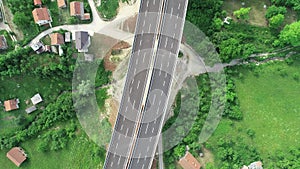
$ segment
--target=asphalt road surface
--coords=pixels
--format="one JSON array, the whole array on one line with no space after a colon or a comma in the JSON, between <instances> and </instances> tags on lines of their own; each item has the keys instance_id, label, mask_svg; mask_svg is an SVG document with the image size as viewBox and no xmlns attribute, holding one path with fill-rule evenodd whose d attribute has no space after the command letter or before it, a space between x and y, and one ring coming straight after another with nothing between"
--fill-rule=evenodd
<instances>
[{"instance_id":1,"label":"asphalt road surface","mask_svg":"<svg viewBox=\"0 0 300 169\"><path fill-rule=\"evenodd\" d=\"M132 143L133 145L134 131L136 130L138 118L142 107L142 98L144 94L151 64L154 60L154 55L155 41L158 34L159 24L159 14L163 4L163 0L142 0L139 13L133 47L128 70L124 89L118 114L110 144L106 158L104 168L111 169L122 169L126 167L130 154Z\"/></svg>"},{"instance_id":2,"label":"asphalt road surface","mask_svg":"<svg viewBox=\"0 0 300 169\"><path fill-rule=\"evenodd\" d=\"M181 40L187 5L187 0L142 0L135 32L135 37L124 89L120 107L106 159L104 168L109 169L121 169L125 168L138 169L149 169L151 166L167 110L171 84Z\"/></svg>"}]
</instances>

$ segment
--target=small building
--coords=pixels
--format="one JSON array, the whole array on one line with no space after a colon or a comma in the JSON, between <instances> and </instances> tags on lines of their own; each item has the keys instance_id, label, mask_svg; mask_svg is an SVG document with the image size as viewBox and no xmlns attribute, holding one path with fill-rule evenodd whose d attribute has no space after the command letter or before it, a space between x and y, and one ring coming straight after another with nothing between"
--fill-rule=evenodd
<instances>
[{"instance_id":1,"label":"small building","mask_svg":"<svg viewBox=\"0 0 300 169\"><path fill-rule=\"evenodd\" d=\"M27 155L24 150L20 147L15 147L13 148L8 152L6 156L7 156L7 158L11 160L15 165L19 167L27 158Z\"/></svg>"},{"instance_id":2,"label":"small building","mask_svg":"<svg viewBox=\"0 0 300 169\"><path fill-rule=\"evenodd\" d=\"M86 61L90 62L94 61L94 55L92 54L85 54L87 53L84 54L85 60Z\"/></svg>"},{"instance_id":3,"label":"small building","mask_svg":"<svg viewBox=\"0 0 300 169\"><path fill-rule=\"evenodd\" d=\"M25 110L27 114L29 114L35 111L36 110L38 109L34 106L32 106L30 107Z\"/></svg>"},{"instance_id":4,"label":"small building","mask_svg":"<svg viewBox=\"0 0 300 169\"><path fill-rule=\"evenodd\" d=\"M6 39L4 35L0 35L0 49L2 50L6 50L8 47Z\"/></svg>"},{"instance_id":5,"label":"small building","mask_svg":"<svg viewBox=\"0 0 300 169\"><path fill-rule=\"evenodd\" d=\"M84 6L83 2L76 1L72 1L71 3L70 1L70 15L73 16L79 17L81 19L83 17L84 13Z\"/></svg>"},{"instance_id":6,"label":"small building","mask_svg":"<svg viewBox=\"0 0 300 169\"><path fill-rule=\"evenodd\" d=\"M200 169L201 167L200 163L197 160L192 154L187 151L184 157L181 158L178 163L179 163L180 166L184 169Z\"/></svg>"},{"instance_id":7,"label":"small building","mask_svg":"<svg viewBox=\"0 0 300 169\"><path fill-rule=\"evenodd\" d=\"M64 0L57 0L57 4L59 8L66 8L66 1Z\"/></svg>"},{"instance_id":8,"label":"small building","mask_svg":"<svg viewBox=\"0 0 300 169\"><path fill-rule=\"evenodd\" d=\"M19 109L19 104L18 106L19 102L20 104L19 99L13 99L5 101L4 102L5 111L10 111L14 110Z\"/></svg>"},{"instance_id":9,"label":"small building","mask_svg":"<svg viewBox=\"0 0 300 169\"><path fill-rule=\"evenodd\" d=\"M31 98L31 100L33 104L34 105L35 105L43 101L42 98L39 93L35 95Z\"/></svg>"},{"instance_id":10,"label":"small building","mask_svg":"<svg viewBox=\"0 0 300 169\"><path fill-rule=\"evenodd\" d=\"M63 56L64 52L61 46L58 47L58 52L59 56Z\"/></svg>"},{"instance_id":11,"label":"small building","mask_svg":"<svg viewBox=\"0 0 300 169\"><path fill-rule=\"evenodd\" d=\"M42 44L44 43L38 42L34 43L31 45L31 47L37 54L43 53L45 50L45 46Z\"/></svg>"},{"instance_id":12,"label":"small building","mask_svg":"<svg viewBox=\"0 0 300 169\"><path fill-rule=\"evenodd\" d=\"M51 41L51 45L60 45L64 44L64 38L62 34L58 33L52 33L50 36Z\"/></svg>"},{"instance_id":13,"label":"small building","mask_svg":"<svg viewBox=\"0 0 300 169\"><path fill-rule=\"evenodd\" d=\"M77 31L79 32L75 32L75 36L76 48L78 51L79 52L88 52L88 48L90 45L90 37L88 33L89 32L81 31Z\"/></svg>"},{"instance_id":14,"label":"small building","mask_svg":"<svg viewBox=\"0 0 300 169\"><path fill-rule=\"evenodd\" d=\"M42 5L42 1L40 0L34 0L34 6L41 6Z\"/></svg>"},{"instance_id":15,"label":"small building","mask_svg":"<svg viewBox=\"0 0 300 169\"><path fill-rule=\"evenodd\" d=\"M50 11L46 8L35 8L32 12L35 23L39 25L40 26L49 24L51 26L52 19L50 15Z\"/></svg>"},{"instance_id":16,"label":"small building","mask_svg":"<svg viewBox=\"0 0 300 169\"><path fill-rule=\"evenodd\" d=\"M71 42L71 33L69 32L65 32L65 42Z\"/></svg>"},{"instance_id":17,"label":"small building","mask_svg":"<svg viewBox=\"0 0 300 169\"><path fill-rule=\"evenodd\" d=\"M82 20L90 20L91 19L90 14L91 13L84 13Z\"/></svg>"}]
</instances>

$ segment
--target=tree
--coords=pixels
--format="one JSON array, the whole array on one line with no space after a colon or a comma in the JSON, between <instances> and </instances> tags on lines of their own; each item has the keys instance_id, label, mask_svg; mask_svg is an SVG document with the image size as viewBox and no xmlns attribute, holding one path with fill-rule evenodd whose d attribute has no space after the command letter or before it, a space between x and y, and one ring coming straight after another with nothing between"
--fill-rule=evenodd
<instances>
[{"instance_id":1,"label":"tree","mask_svg":"<svg viewBox=\"0 0 300 169\"><path fill-rule=\"evenodd\" d=\"M248 20L249 19L249 15L251 8L249 7L247 8L241 8L239 9L240 10L234 11L234 16L238 17L237 18L237 19Z\"/></svg>"},{"instance_id":2,"label":"tree","mask_svg":"<svg viewBox=\"0 0 300 169\"><path fill-rule=\"evenodd\" d=\"M281 44L289 44L293 46L299 46L300 44L300 21L296 22L295 22L289 25L286 25L282 31L281 32L279 36L279 41L280 39Z\"/></svg>"},{"instance_id":3,"label":"tree","mask_svg":"<svg viewBox=\"0 0 300 169\"><path fill-rule=\"evenodd\" d=\"M269 24L271 28L277 28L281 26L283 22L285 17L283 16L285 15L279 14L277 15L276 15L270 18L269 20Z\"/></svg>"},{"instance_id":4,"label":"tree","mask_svg":"<svg viewBox=\"0 0 300 169\"><path fill-rule=\"evenodd\" d=\"M278 7L274 5L273 5L271 6L270 6L267 10L265 17L268 19L273 18L271 17L275 16L279 14L282 14L283 15L287 13L286 7Z\"/></svg>"},{"instance_id":5,"label":"tree","mask_svg":"<svg viewBox=\"0 0 300 169\"><path fill-rule=\"evenodd\" d=\"M23 29L28 27L28 25L32 24L30 23L31 21L30 17L26 16L25 13L21 12L17 12L14 14L13 21L19 28Z\"/></svg>"}]
</instances>

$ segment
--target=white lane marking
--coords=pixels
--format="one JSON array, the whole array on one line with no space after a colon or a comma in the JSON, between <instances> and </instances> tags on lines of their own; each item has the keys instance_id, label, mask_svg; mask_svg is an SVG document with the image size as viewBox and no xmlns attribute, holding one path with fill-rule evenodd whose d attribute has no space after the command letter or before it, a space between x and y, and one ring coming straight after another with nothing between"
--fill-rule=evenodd
<instances>
[{"instance_id":1,"label":"white lane marking","mask_svg":"<svg viewBox=\"0 0 300 169\"><path fill-rule=\"evenodd\" d=\"M145 129L145 134L147 134L148 128L149 127L149 123L147 123L146 130Z\"/></svg>"},{"instance_id":2,"label":"white lane marking","mask_svg":"<svg viewBox=\"0 0 300 169\"><path fill-rule=\"evenodd\" d=\"M149 5L149 1L147 1L147 6L146 4L147 8Z\"/></svg>"},{"instance_id":3,"label":"white lane marking","mask_svg":"<svg viewBox=\"0 0 300 169\"><path fill-rule=\"evenodd\" d=\"M168 37L166 37L165 45L165 49L166 48L168 41Z\"/></svg>"},{"instance_id":4,"label":"white lane marking","mask_svg":"<svg viewBox=\"0 0 300 169\"><path fill-rule=\"evenodd\" d=\"M140 80L139 80L137 85L137 89L139 89L140 84Z\"/></svg>"},{"instance_id":5,"label":"white lane marking","mask_svg":"<svg viewBox=\"0 0 300 169\"><path fill-rule=\"evenodd\" d=\"M132 88L131 86L129 93L130 95L132 92Z\"/></svg>"},{"instance_id":6,"label":"white lane marking","mask_svg":"<svg viewBox=\"0 0 300 169\"><path fill-rule=\"evenodd\" d=\"M167 72L165 72L165 79L167 76Z\"/></svg>"},{"instance_id":7,"label":"white lane marking","mask_svg":"<svg viewBox=\"0 0 300 169\"><path fill-rule=\"evenodd\" d=\"M145 21L144 19L143 26L144 28L145 25Z\"/></svg>"},{"instance_id":8,"label":"white lane marking","mask_svg":"<svg viewBox=\"0 0 300 169\"><path fill-rule=\"evenodd\" d=\"M154 104L156 99L156 94L154 94L153 100L152 104Z\"/></svg>"},{"instance_id":9,"label":"white lane marking","mask_svg":"<svg viewBox=\"0 0 300 169\"><path fill-rule=\"evenodd\" d=\"M152 129L152 134L154 131L154 126Z\"/></svg>"},{"instance_id":10,"label":"white lane marking","mask_svg":"<svg viewBox=\"0 0 300 169\"><path fill-rule=\"evenodd\" d=\"M152 137L150 137L149 140L149 142L152 142Z\"/></svg>"},{"instance_id":11,"label":"white lane marking","mask_svg":"<svg viewBox=\"0 0 300 169\"><path fill-rule=\"evenodd\" d=\"M156 0L154 0L153 3L154 6L156 1Z\"/></svg>"},{"instance_id":12,"label":"white lane marking","mask_svg":"<svg viewBox=\"0 0 300 169\"><path fill-rule=\"evenodd\" d=\"M148 145L147 149L147 153L148 153L150 148L149 147Z\"/></svg>"},{"instance_id":13,"label":"white lane marking","mask_svg":"<svg viewBox=\"0 0 300 169\"><path fill-rule=\"evenodd\" d=\"M134 74L136 74L136 67L134 70ZM133 78L133 80L134 80L134 79Z\"/></svg>"},{"instance_id":14,"label":"white lane marking","mask_svg":"<svg viewBox=\"0 0 300 169\"><path fill-rule=\"evenodd\" d=\"M172 37L174 40L175 38L175 34L176 36L175 32Z\"/></svg>"},{"instance_id":15,"label":"white lane marking","mask_svg":"<svg viewBox=\"0 0 300 169\"><path fill-rule=\"evenodd\" d=\"M173 42L171 45L171 48L173 48L174 44Z\"/></svg>"},{"instance_id":16,"label":"white lane marking","mask_svg":"<svg viewBox=\"0 0 300 169\"><path fill-rule=\"evenodd\" d=\"M145 51L143 58L143 64L145 60L146 53Z\"/></svg>"},{"instance_id":17,"label":"white lane marking","mask_svg":"<svg viewBox=\"0 0 300 169\"><path fill-rule=\"evenodd\" d=\"M160 108L159 110L159 106L156 113L156 115L158 115Z\"/></svg>"},{"instance_id":18,"label":"white lane marking","mask_svg":"<svg viewBox=\"0 0 300 169\"><path fill-rule=\"evenodd\" d=\"M170 65L170 61L168 61L167 66L168 68Z\"/></svg>"},{"instance_id":19,"label":"white lane marking","mask_svg":"<svg viewBox=\"0 0 300 169\"><path fill-rule=\"evenodd\" d=\"M113 165L113 161L112 161L110 166L112 167Z\"/></svg>"},{"instance_id":20,"label":"white lane marking","mask_svg":"<svg viewBox=\"0 0 300 169\"><path fill-rule=\"evenodd\" d=\"M128 106L126 106L125 110L125 114L127 112L128 108ZM125 119L125 117L123 117L123 122ZM131 87L131 89L132 89L132 88Z\"/></svg>"},{"instance_id":21,"label":"white lane marking","mask_svg":"<svg viewBox=\"0 0 300 169\"><path fill-rule=\"evenodd\" d=\"M182 4L179 3L178 7L178 11L180 9L180 5Z\"/></svg>"},{"instance_id":22,"label":"white lane marking","mask_svg":"<svg viewBox=\"0 0 300 169\"><path fill-rule=\"evenodd\" d=\"M121 157L119 157L118 162L118 166L120 163Z\"/></svg>"},{"instance_id":23,"label":"white lane marking","mask_svg":"<svg viewBox=\"0 0 300 169\"><path fill-rule=\"evenodd\" d=\"M137 163L138 164L140 160L141 153L139 153L139 155Z\"/></svg>"},{"instance_id":24,"label":"white lane marking","mask_svg":"<svg viewBox=\"0 0 300 169\"><path fill-rule=\"evenodd\" d=\"M144 169L145 165L144 167L145 164L143 164L142 169Z\"/></svg>"},{"instance_id":25,"label":"white lane marking","mask_svg":"<svg viewBox=\"0 0 300 169\"><path fill-rule=\"evenodd\" d=\"M161 100L160 100L158 105L160 106L161 104Z\"/></svg>"},{"instance_id":26,"label":"white lane marking","mask_svg":"<svg viewBox=\"0 0 300 169\"><path fill-rule=\"evenodd\" d=\"M121 137L120 133L118 136L118 140L120 140L120 135Z\"/></svg>"},{"instance_id":27,"label":"white lane marking","mask_svg":"<svg viewBox=\"0 0 300 169\"><path fill-rule=\"evenodd\" d=\"M126 131L126 137L128 135L129 129L128 127Z\"/></svg>"},{"instance_id":28,"label":"white lane marking","mask_svg":"<svg viewBox=\"0 0 300 169\"><path fill-rule=\"evenodd\" d=\"M123 125L122 123L120 130L123 130Z\"/></svg>"},{"instance_id":29,"label":"white lane marking","mask_svg":"<svg viewBox=\"0 0 300 169\"><path fill-rule=\"evenodd\" d=\"M133 107L135 107L135 103L136 101L134 99L133 103Z\"/></svg>"},{"instance_id":30,"label":"white lane marking","mask_svg":"<svg viewBox=\"0 0 300 169\"><path fill-rule=\"evenodd\" d=\"M141 46L142 45L142 41L141 39L139 45Z\"/></svg>"},{"instance_id":31,"label":"white lane marking","mask_svg":"<svg viewBox=\"0 0 300 169\"><path fill-rule=\"evenodd\" d=\"M116 148L117 150L118 147L118 143L117 141Z\"/></svg>"},{"instance_id":32,"label":"white lane marking","mask_svg":"<svg viewBox=\"0 0 300 169\"><path fill-rule=\"evenodd\" d=\"M165 86L165 80L163 83L163 86Z\"/></svg>"},{"instance_id":33,"label":"white lane marking","mask_svg":"<svg viewBox=\"0 0 300 169\"><path fill-rule=\"evenodd\" d=\"M175 23L175 29L177 29L177 23Z\"/></svg>"}]
</instances>

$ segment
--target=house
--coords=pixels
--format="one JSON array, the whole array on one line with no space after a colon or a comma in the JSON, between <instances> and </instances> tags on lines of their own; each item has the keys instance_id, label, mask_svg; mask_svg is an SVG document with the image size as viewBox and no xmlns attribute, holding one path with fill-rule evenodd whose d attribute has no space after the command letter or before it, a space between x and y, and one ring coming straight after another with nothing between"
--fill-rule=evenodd
<instances>
[{"instance_id":1,"label":"house","mask_svg":"<svg viewBox=\"0 0 300 169\"><path fill-rule=\"evenodd\" d=\"M179 163L180 166L184 169L200 169L201 167L200 163L197 160L192 154L187 151L184 157L181 158L178 163Z\"/></svg>"},{"instance_id":2,"label":"house","mask_svg":"<svg viewBox=\"0 0 300 169\"><path fill-rule=\"evenodd\" d=\"M34 43L31 45L31 47L37 54L38 54L42 53L46 50L44 45L42 44L44 43L38 42Z\"/></svg>"},{"instance_id":3,"label":"house","mask_svg":"<svg viewBox=\"0 0 300 169\"><path fill-rule=\"evenodd\" d=\"M8 47L6 39L4 35L0 35L0 49L3 50L7 49Z\"/></svg>"},{"instance_id":4,"label":"house","mask_svg":"<svg viewBox=\"0 0 300 169\"><path fill-rule=\"evenodd\" d=\"M88 50L89 45L90 47L90 37L88 33L89 32L81 31L77 31L79 32L75 32L75 36L76 48L78 51L79 52L87 52Z\"/></svg>"},{"instance_id":5,"label":"house","mask_svg":"<svg viewBox=\"0 0 300 169\"><path fill-rule=\"evenodd\" d=\"M11 160L15 165L19 167L27 158L27 154L25 154L24 150L20 147L15 147L13 148L8 152L6 156L7 156L7 158Z\"/></svg>"},{"instance_id":6,"label":"house","mask_svg":"<svg viewBox=\"0 0 300 169\"><path fill-rule=\"evenodd\" d=\"M66 8L66 1L64 0L57 0L57 4L59 8Z\"/></svg>"},{"instance_id":7,"label":"house","mask_svg":"<svg viewBox=\"0 0 300 169\"><path fill-rule=\"evenodd\" d=\"M43 101L42 98L39 93L35 95L31 98L31 100L33 104L34 105L35 105Z\"/></svg>"},{"instance_id":8,"label":"house","mask_svg":"<svg viewBox=\"0 0 300 169\"><path fill-rule=\"evenodd\" d=\"M38 109L34 106L32 106L30 107L25 110L27 114L29 114L35 111L36 110Z\"/></svg>"},{"instance_id":9,"label":"house","mask_svg":"<svg viewBox=\"0 0 300 169\"><path fill-rule=\"evenodd\" d=\"M51 45L59 45L64 44L64 38L62 34L58 33L52 33L50 36L51 41Z\"/></svg>"},{"instance_id":10,"label":"house","mask_svg":"<svg viewBox=\"0 0 300 169\"><path fill-rule=\"evenodd\" d=\"M42 5L42 1L40 0L34 0L34 6L41 6Z\"/></svg>"},{"instance_id":11,"label":"house","mask_svg":"<svg viewBox=\"0 0 300 169\"><path fill-rule=\"evenodd\" d=\"M65 42L71 42L71 33L69 32L65 32Z\"/></svg>"},{"instance_id":12,"label":"house","mask_svg":"<svg viewBox=\"0 0 300 169\"><path fill-rule=\"evenodd\" d=\"M19 109L19 104L18 106L19 102L20 104L19 99L13 99L5 101L4 102L5 111L10 111L14 110Z\"/></svg>"},{"instance_id":13,"label":"house","mask_svg":"<svg viewBox=\"0 0 300 169\"><path fill-rule=\"evenodd\" d=\"M83 17L84 13L84 6L83 2L76 1L72 1L70 4L70 15L72 16L76 16L80 18L81 19Z\"/></svg>"},{"instance_id":14,"label":"house","mask_svg":"<svg viewBox=\"0 0 300 169\"><path fill-rule=\"evenodd\" d=\"M49 25L51 26L52 19L50 15L50 11L46 8L35 8L32 12L35 23L39 25L39 26L44 25L50 24Z\"/></svg>"}]
</instances>

